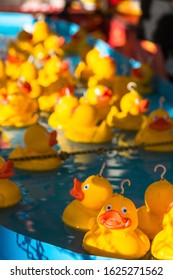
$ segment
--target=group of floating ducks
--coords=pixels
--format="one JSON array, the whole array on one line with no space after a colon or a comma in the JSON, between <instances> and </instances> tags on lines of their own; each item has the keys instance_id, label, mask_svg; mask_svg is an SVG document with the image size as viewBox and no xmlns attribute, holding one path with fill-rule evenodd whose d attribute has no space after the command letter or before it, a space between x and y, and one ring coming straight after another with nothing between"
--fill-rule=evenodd
<instances>
[{"instance_id":1,"label":"group of floating ducks","mask_svg":"<svg viewBox=\"0 0 173 280\"><path fill-rule=\"evenodd\" d=\"M94 143L101 143L110 141L114 138L113 128L129 130L138 130L143 122L145 114L148 110L148 100L143 99L143 94L151 93L153 88L152 82L153 74L149 66L142 64L136 68L132 68L130 75L117 75L117 67L116 62L110 55L104 54L98 49L87 42L87 36L83 30L79 29L76 33L71 36L71 42L66 42L65 38L51 31L49 24L41 20L34 23L32 31L30 33L25 30L20 31L16 39L9 42L6 58L0 60L0 109L1 111L0 122L1 127L26 127L34 124L38 122L41 112L48 113L47 121L51 128L65 130L65 137L75 142ZM74 74L70 69L70 62L67 58L68 54L78 52L82 60L80 61L74 70ZM76 95L76 89L82 84L82 96Z\"/></svg>"},{"instance_id":2,"label":"group of floating ducks","mask_svg":"<svg viewBox=\"0 0 173 280\"><path fill-rule=\"evenodd\" d=\"M75 178L73 187L70 191L70 195L76 198L65 207L62 217L63 221L66 225L85 232L82 244L82 248L91 254L103 256L111 258L136 259L141 259L150 251L153 256L157 259L173 260L173 229L172 225L173 219L173 185L163 177L166 171L164 165L158 164L154 168L155 173L159 167L163 168L163 172L159 181L155 182L148 186L145 192L144 197L145 204L137 209L132 200L124 196L124 184L127 182L130 187L131 182L127 178L120 183L121 193L114 193L111 185L107 179L102 176L101 172L97 175L92 175L82 182Z\"/></svg>"},{"instance_id":3,"label":"group of floating ducks","mask_svg":"<svg viewBox=\"0 0 173 280\"><path fill-rule=\"evenodd\" d=\"M0 121L1 126L27 127L24 137L25 147L18 146L11 152L7 161L0 157L0 208L12 206L21 201L22 197L19 187L8 179L14 175L13 167L25 170L40 171L55 169L61 165L63 160L58 150L52 148L58 141L57 129L64 130L65 137L73 142L92 143L98 143L111 142L114 136L114 129L135 131L136 135L134 141L135 145L144 145L145 149L155 151L173 151L173 122L168 112L163 109L163 102L160 101L160 107L156 110L147 115L149 108L149 100L143 96L152 92L152 70L145 64L136 69L132 69L130 76L116 76L116 63L110 56L101 54L97 48L86 46L86 37L80 30L74 35L69 43L65 43L64 38L52 32L46 22L38 21L34 26L32 34L22 30L15 41L9 43L7 59L0 61L0 108L1 112ZM88 253L109 257L129 259L141 259L150 249L153 256L157 259L173 259L173 185L167 181L161 175L161 180L150 185L146 190L144 198L145 205L137 209L134 203L124 195L124 182L130 184L130 180L124 180L121 184L121 194L113 193L113 188L106 178L101 174L89 176L82 184L78 179L74 179L74 186L70 193L75 199L64 210L62 217L65 224L78 230L86 231L82 246ZM73 75L69 69L69 63L65 58L65 53L76 51L75 46L79 46L79 42L83 45L81 57L83 59L76 68ZM45 111L49 113L47 122L51 129L50 133L44 126L39 123L39 111ZM80 97L75 94L75 87L79 83L85 88L84 94ZM159 145L159 143L166 143L166 145Z\"/></svg>"},{"instance_id":4,"label":"group of floating ducks","mask_svg":"<svg viewBox=\"0 0 173 280\"><path fill-rule=\"evenodd\" d=\"M173 185L164 178L166 169L163 165L159 164L154 168L155 173L160 166L163 170L160 180L147 187L144 196L145 204L137 209L135 205L130 199L124 196L124 183L132 184L128 179L123 180L120 186L121 193L114 193L113 188L107 179L102 176L103 167L98 175L89 176L83 183L75 178L73 187L70 191L71 196L75 198L64 210L62 215L62 219L65 224L73 228L86 232L82 245L85 250L91 254L99 255L109 257L129 259L138 259L143 258L151 249L151 254L157 259L173 259L172 243L173 237L172 220L173 222ZM52 131L48 132L46 127L39 124L35 124L27 129L24 135L24 141L25 147L15 147L9 155L7 162L0 156L0 208L13 206L21 201L22 196L20 189L16 184L8 179L14 175L13 167L18 169L36 171L40 171L49 170L57 168L61 165L63 160L60 155L59 151L53 148L57 141L57 131ZM43 140L40 142L39 137Z\"/></svg>"},{"instance_id":5,"label":"group of floating ducks","mask_svg":"<svg viewBox=\"0 0 173 280\"><path fill-rule=\"evenodd\" d=\"M86 34L80 29L71 36L71 42L66 42L64 37L58 35L50 30L48 24L44 21L38 21L34 24L31 34L24 30L20 31L16 39L9 42L6 59L0 61L0 108L1 112L0 119L0 123L1 127L26 127L31 126L39 122L40 112L47 113L47 122L50 128L57 130L63 130L66 138L74 142L87 143L102 143L111 142L115 136L114 130L133 131L137 132L134 141L136 145L146 144L146 149L152 149L160 151L172 150L173 144L153 146L149 145L157 142L171 142L173 139L172 128L172 120L168 113L161 107L149 114L149 99L143 96L146 94L152 93L153 87L152 81L153 77L152 71L148 65L140 64L136 68L132 68L130 75L117 75L117 65L115 60L108 54L104 54L97 48L88 44L86 40ZM86 48L82 47L81 61L77 64L73 74L70 68L70 62L67 58L67 55L76 51L75 47L83 42L85 42ZM75 92L79 86L82 86L80 95Z\"/></svg>"},{"instance_id":6,"label":"group of floating ducks","mask_svg":"<svg viewBox=\"0 0 173 280\"><path fill-rule=\"evenodd\" d=\"M102 174L105 164L104 163L99 174L90 176L82 183L75 177L73 187L70 191L70 195L74 198L63 210L62 217L64 224L77 230L81 230L84 234L82 245L85 251L91 254L112 258L133 259L142 259L150 252L153 257L157 259L172 260L173 256L173 184L167 181L164 177L166 170L165 166L161 164L155 165L154 172L161 168L163 169L160 180L153 183L146 188L144 195L144 205L137 208L132 200L124 196L124 184L127 183L130 187L131 183L129 179L124 179L120 185L121 193L114 192L113 187L110 183ZM54 131L47 134L45 128L39 126L39 132L42 136L46 133L45 141L41 143L36 140L33 147L30 131L26 132L25 139L26 148L17 148L12 151L7 162L0 156L0 208L10 207L18 203L22 200L22 193L16 183L8 179L14 175L13 168L32 170L46 170L58 167L61 163L57 151L53 150L52 146L56 143L56 134ZM40 160L39 156L48 154L55 154L55 157ZM33 150L32 154L33 158L28 161L26 159L30 150ZM19 160L15 161L20 154ZM26 160L20 162L21 158Z\"/></svg>"}]
</instances>

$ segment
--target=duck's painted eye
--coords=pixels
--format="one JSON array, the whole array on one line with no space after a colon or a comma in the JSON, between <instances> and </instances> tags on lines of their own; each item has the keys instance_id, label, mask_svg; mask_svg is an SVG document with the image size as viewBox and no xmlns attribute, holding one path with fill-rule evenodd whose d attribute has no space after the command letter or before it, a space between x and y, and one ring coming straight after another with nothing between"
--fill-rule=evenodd
<instances>
[{"instance_id":1,"label":"duck's painted eye","mask_svg":"<svg viewBox=\"0 0 173 280\"><path fill-rule=\"evenodd\" d=\"M89 184L85 185L83 189L86 190L89 188Z\"/></svg>"},{"instance_id":2,"label":"duck's painted eye","mask_svg":"<svg viewBox=\"0 0 173 280\"><path fill-rule=\"evenodd\" d=\"M112 209L112 207L109 203L106 207L106 211L108 211Z\"/></svg>"},{"instance_id":3,"label":"duck's painted eye","mask_svg":"<svg viewBox=\"0 0 173 280\"><path fill-rule=\"evenodd\" d=\"M140 102L140 101L137 97L135 100L135 104L139 104Z\"/></svg>"},{"instance_id":4,"label":"duck's painted eye","mask_svg":"<svg viewBox=\"0 0 173 280\"><path fill-rule=\"evenodd\" d=\"M122 207L121 210L122 213L125 214L127 213L127 208L126 207Z\"/></svg>"}]
</instances>

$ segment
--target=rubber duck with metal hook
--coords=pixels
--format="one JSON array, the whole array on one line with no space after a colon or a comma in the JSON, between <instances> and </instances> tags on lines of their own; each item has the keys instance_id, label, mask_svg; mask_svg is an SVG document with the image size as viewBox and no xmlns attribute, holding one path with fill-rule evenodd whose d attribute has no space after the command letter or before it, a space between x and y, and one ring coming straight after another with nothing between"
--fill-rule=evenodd
<instances>
[{"instance_id":1,"label":"rubber duck with metal hook","mask_svg":"<svg viewBox=\"0 0 173 280\"><path fill-rule=\"evenodd\" d=\"M149 185L145 192L144 196L145 204L137 209L138 218L139 222L138 223L138 227L148 236L150 240L152 240L158 232L162 230L162 226L163 218L167 211L169 205L173 200L173 185L165 179L164 178L165 172L166 174L166 169L164 165L160 164L157 164L154 169L155 173L158 169L162 167L163 171L161 175L161 179Z\"/></svg>"},{"instance_id":2,"label":"rubber duck with metal hook","mask_svg":"<svg viewBox=\"0 0 173 280\"><path fill-rule=\"evenodd\" d=\"M160 97L159 101L160 103L160 108L151 112L147 117L143 123L141 127L141 128L136 135L134 140L136 145L140 145L142 144L145 149L146 150L164 152L173 151L173 122L168 112L162 108L163 106L164 97Z\"/></svg>"},{"instance_id":3,"label":"rubber duck with metal hook","mask_svg":"<svg viewBox=\"0 0 173 280\"><path fill-rule=\"evenodd\" d=\"M94 224L97 216L101 208L105 202L107 200L111 197L113 193L113 189L111 185L107 179L102 176L102 173L105 166L105 163L104 163L98 175L93 175L88 177L84 182L80 182L78 179L74 178L74 185L70 192L71 196L72 196L76 199L70 202L64 210L62 217L63 222L67 225L74 228L79 230L86 231L90 229Z\"/></svg>"},{"instance_id":4,"label":"rubber duck with metal hook","mask_svg":"<svg viewBox=\"0 0 173 280\"><path fill-rule=\"evenodd\" d=\"M135 205L132 201L124 196L124 184L126 181L130 187L130 183L129 179L126 179L121 182L120 186L122 190L120 194L115 193L113 196L108 199L102 208L98 215L94 226L85 235L83 241L83 248L91 254L114 258L133 259L138 259L143 257L149 250L150 246L150 242L148 238L142 231L138 229L138 219Z\"/></svg>"},{"instance_id":5,"label":"rubber duck with metal hook","mask_svg":"<svg viewBox=\"0 0 173 280\"><path fill-rule=\"evenodd\" d=\"M127 93L121 98L120 103L120 111L117 106L112 106L110 111L107 116L107 124L112 127L124 130L127 130L138 131L143 123L146 117L145 113L149 110L149 99L145 99L133 88L137 85L133 82L129 82L126 88L130 91Z\"/></svg>"}]
</instances>

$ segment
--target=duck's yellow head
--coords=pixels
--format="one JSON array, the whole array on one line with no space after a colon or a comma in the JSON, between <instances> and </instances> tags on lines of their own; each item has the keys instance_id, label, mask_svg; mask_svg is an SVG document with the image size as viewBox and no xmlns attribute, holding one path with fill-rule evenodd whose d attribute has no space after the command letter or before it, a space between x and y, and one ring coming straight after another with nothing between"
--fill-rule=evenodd
<instances>
[{"instance_id":1,"label":"duck's yellow head","mask_svg":"<svg viewBox=\"0 0 173 280\"><path fill-rule=\"evenodd\" d=\"M165 214L167 210L169 205L173 200L173 185L165 179L161 179L160 181L152 183L146 190L145 193L144 197L145 199L145 203L147 207L148 211L149 211L154 214L158 215L162 215L161 216Z\"/></svg>"},{"instance_id":2,"label":"duck's yellow head","mask_svg":"<svg viewBox=\"0 0 173 280\"><path fill-rule=\"evenodd\" d=\"M86 58L85 59L88 66L92 69L96 66L95 65L99 59L100 55L100 51L96 48L92 48L86 55Z\"/></svg>"},{"instance_id":3,"label":"duck's yellow head","mask_svg":"<svg viewBox=\"0 0 173 280\"><path fill-rule=\"evenodd\" d=\"M164 131L172 129L173 125L172 120L168 112L161 108L155 110L152 112L151 112L146 121L144 125L146 127L147 127L152 130L157 131Z\"/></svg>"},{"instance_id":4,"label":"duck's yellow head","mask_svg":"<svg viewBox=\"0 0 173 280\"><path fill-rule=\"evenodd\" d=\"M75 178L74 181L74 185L72 189L70 190L70 194L75 198L79 200L84 207L95 210L100 210L104 203L112 196L113 190L113 189L111 185L107 179L100 175L93 175L89 177L83 182L80 182L79 180Z\"/></svg>"},{"instance_id":5,"label":"duck's yellow head","mask_svg":"<svg viewBox=\"0 0 173 280\"><path fill-rule=\"evenodd\" d=\"M56 131L48 132L47 129L43 126L39 124L34 124L27 129L24 135L24 142L26 146L29 150L34 151L40 153L46 152L50 147L55 145L57 142L57 133Z\"/></svg>"},{"instance_id":6,"label":"duck's yellow head","mask_svg":"<svg viewBox=\"0 0 173 280\"><path fill-rule=\"evenodd\" d=\"M44 47L46 48L48 52L50 51L54 51L63 46L65 42L65 38L61 36L59 36L56 34L51 34L45 39L44 43Z\"/></svg>"},{"instance_id":7,"label":"duck's yellow head","mask_svg":"<svg viewBox=\"0 0 173 280\"><path fill-rule=\"evenodd\" d=\"M0 179L7 179L13 176L14 174L13 168L14 166L13 162L11 160L5 161L3 157L1 155L0 157Z\"/></svg>"},{"instance_id":8,"label":"duck's yellow head","mask_svg":"<svg viewBox=\"0 0 173 280\"><path fill-rule=\"evenodd\" d=\"M90 87L86 90L85 95L86 98L90 104L94 105L103 103L105 104L109 104L113 94L111 89L103 85L98 85L96 86Z\"/></svg>"},{"instance_id":9,"label":"duck's yellow head","mask_svg":"<svg viewBox=\"0 0 173 280\"><path fill-rule=\"evenodd\" d=\"M102 227L106 228L110 230L119 230L132 231L136 229L138 224L138 220L136 208L133 202L129 199L125 197L121 194L115 194L108 200L107 200L97 217L97 223L98 223L100 227Z\"/></svg>"},{"instance_id":10,"label":"duck's yellow head","mask_svg":"<svg viewBox=\"0 0 173 280\"><path fill-rule=\"evenodd\" d=\"M96 48L92 48L87 54L86 57L86 61L87 65L91 68L94 74L100 79L110 79L114 77L116 73L117 68L116 67L116 63L114 59L110 56L106 55L103 56L101 52Z\"/></svg>"},{"instance_id":11,"label":"duck's yellow head","mask_svg":"<svg viewBox=\"0 0 173 280\"><path fill-rule=\"evenodd\" d=\"M33 44L38 44L36 43L42 42L49 36L51 32L50 31L49 25L44 21L42 20L37 21L35 24L34 24L32 33L33 37L32 38Z\"/></svg>"},{"instance_id":12,"label":"duck's yellow head","mask_svg":"<svg viewBox=\"0 0 173 280\"><path fill-rule=\"evenodd\" d=\"M146 113L149 109L149 99L146 99L142 98L140 94L136 91L132 91L130 92L129 92L122 97L120 101L120 109L124 112L129 113L132 115L138 115L142 113Z\"/></svg>"},{"instance_id":13,"label":"duck's yellow head","mask_svg":"<svg viewBox=\"0 0 173 280\"><path fill-rule=\"evenodd\" d=\"M32 63L28 61L24 62L23 62L20 67L20 77L22 77L25 81L29 83L30 82L35 79L37 79L38 75L38 72L36 66Z\"/></svg>"},{"instance_id":14,"label":"duck's yellow head","mask_svg":"<svg viewBox=\"0 0 173 280\"><path fill-rule=\"evenodd\" d=\"M168 210L168 209L173 202L173 185L165 179L163 177L166 172L166 170L165 166L161 164L157 164L154 169L155 173L160 166L163 170L163 171L161 175L161 180L153 183L146 189L144 197L146 206L148 210L149 211L154 214L163 216Z\"/></svg>"},{"instance_id":15,"label":"duck's yellow head","mask_svg":"<svg viewBox=\"0 0 173 280\"><path fill-rule=\"evenodd\" d=\"M58 116L60 118L64 120L65 122L65 120L70 118L77 107L79 103L79 99L75 96L72 94L68 94L70 95L65 95L60 98L56 106L55 107L55 112Z\"/></svg>"},{"instance_id":16,"label":"duck's yellow head","mask_svg":"<svg viewBox=\"0 0 173 280\"><path fill-rule=\"evenodd\" d=\"M41 61L44 61L45 63L46 59L48 59L48 53L47 48L46 50L43 44L43 43L39 43L37 44L33 47L32 54L34 57L35 58Z\"/></svg>"},{"instance_id":17,"label":"duck's yellow head","mask_svg":"<svg viewBox=\"0 0 173 280\"><path fill-rule=\"evenodd\" d=\"M44 69L46 72L47 73L51 75L52 74L58 74L63 70L62 67L63 63L64 63L60 57L56 56L53 56L51 57L45 62Z\"/></svg>"}]
</instances>

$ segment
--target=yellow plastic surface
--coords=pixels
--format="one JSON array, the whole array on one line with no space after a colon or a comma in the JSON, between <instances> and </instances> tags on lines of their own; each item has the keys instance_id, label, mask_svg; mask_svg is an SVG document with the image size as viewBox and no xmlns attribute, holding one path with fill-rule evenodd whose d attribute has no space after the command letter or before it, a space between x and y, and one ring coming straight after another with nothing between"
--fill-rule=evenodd
<instances>
[{"instance_id":1,"label":"yellow plastic surface","mask_svg":"<svg viewBox=\"0 0 173 280\"><path fill-rule=\"evenodd\" d=\"M105 120L103 120L100 124L99 121L99 115L97 112L96 108L94 108L94 106L87 104L82 104L77 107L72 116L72 117L67 124L65 131L65 137L70 140L75 142L88 143L100 143L107 142L111 141L113 137L113 133L111 128L107 125Z\"/></svg>"},{"instance_id":2,"label":"yellow plastic surface","mask_svg":"<svg viewBox=\"0 0 173 280\"><path fill-rule=\"evenodd\" d=\"M171 118L167 111L161 108L158 109L153 111L152 111L148 117L146 119L141 128L138 132L135 138L135 144L139 145L144 144L151 144L160 142L165 143L163 142L173 141L173 132L172 134L173 128L173 123ZM173 144L167 144L169 145L164 144L166 145L162 145L147 147L145 147L146 150L157 151L172 151L173 149Z\"/></svg>"},{"instance_id":3,"label":"yellow plastic surface","mask_svg":"<svg viewBox=\"0 0 173 280\"><path fill-rule=\"evenodd\" d=\"M82 183L75 179L74 182L74 187L70 192L72 196L77 198L71 202L64 210L62 218L64 223L71 227L81 230L86 231L90 229L93 225L100 210L104 203L112 196L113 190L111 184L103 176L97 175L93 175L89 177Z\"/></svg>"},{"instance_id":4,"label":"yellow plastic surface","mask_svg":"<svg viewBox=\"0 0 173 280\"><path fill-rule=\"evenodd\" d=\"M140 94L136 91L132 91L127 93L121 98L120 103L120 111L116 106L112 106L112 107L107 117L107 124L112 127L118 128L126 130L132 130L136 131L140 129L142 124L146 117L145 114L148 111L149 107L149 100L147 99L142 98Z\"/></svg>"},{"instance_id":5,"label":"yellow plastic surface","mask_svg":"<svg viewBox=\"0 0 173 280\"><path fill-rule=\"evenodd\" d=\"M146 189L144 197L145 201L145 205L144 205L137 209L139 223L138 225L141 230L146 233L148 237L152 240L158 232L162 230L162 224L164 215L167 211L169 205L173 200L173 185L165 179L153 183Z\"/></svg>"},{"instance_id":6,"label":"yellow plastic surface","mask_svg":"<svg viewBox=\"0 0 173 280\"><path fill-rule=\"evenodd\" d=\"M35 124L27 129L24 135L24 142L26 146L24 148L19 146L14 149L10 154L9 157L12 158L16 158L34 156L40 156L44 157L46 155L56 154L56 158L38 159L29 160L21 161L15 161L14 164L16 168L35 171L39 171L50 170L55 169L61 165L61 160L56 150L51 147L56 144L56 136L54 132L48 133L48 132L45 127L42 126L38 124Z\"/></svg>"},{"instance_id":7,"label":"yellow plastic surface","mask_svg":"<svg viewBox=\"0 0 173 280\"><path fill-rule=\"evenodd\" d=\"M136 208L133 202L127 198L120 194L114 194L105 204L102 208L97 217L97 221L93 227L85 235L83 241L83 246L85 250L91 254L104 256L107 257L111 257L127 259L138 259L144 256L148 251L150 247L150 242L147 236L141 231L137 228L138 224L138 220L137 215Z\"/></svg>"},{"instance_id":8,"label":"yellow plastic surface","mask_svg":"<svg viewBox=\"0 0 173 280\"><path fill-rule=\"evenodd\" d=\"M171 208L167 214L165 214L163 221L163 230L162 230L157 234L152 242L151 247L151 252L153 256L157 259L164 260L173 260L173 218L173 208Z\"/></svg>"}]
</instances>

